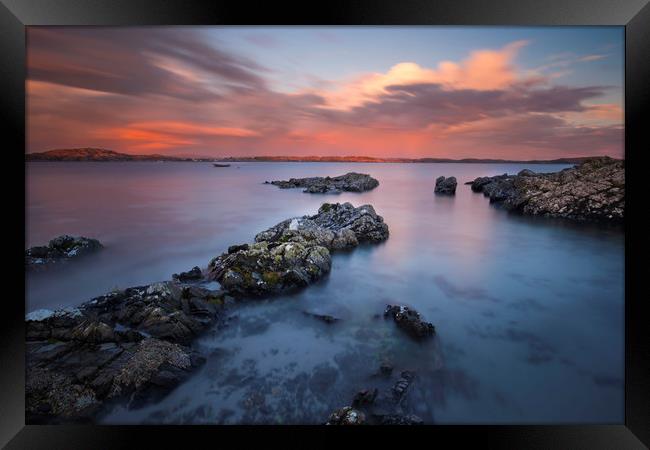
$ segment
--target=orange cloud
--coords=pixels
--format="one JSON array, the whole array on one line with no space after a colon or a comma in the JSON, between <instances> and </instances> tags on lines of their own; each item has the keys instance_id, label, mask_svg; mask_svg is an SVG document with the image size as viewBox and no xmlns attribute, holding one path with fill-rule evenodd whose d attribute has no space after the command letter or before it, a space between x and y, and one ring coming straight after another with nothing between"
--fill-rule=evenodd
<instances>
[{"instance_id":1,"label":"orange cloud","mask_svg":"<svg viewBox=\"0 0 650 450\"><path fill-rule=\"evenodd\" d=\"M403 62L395 65L386 73L376 73L364 75L350 82L344 84L334 91L319 92L327 101L326 108L345 109L362 104L386 92L386 88L393 85L432 84L439 84L446 89L470 89L482 91L488 90L503 89L527 77L518 74L513 64L514 59L521 48L529 43L523 40L513 42L498 50L478 50L471 53L467 59L459 63L451 61L443 61L439 63L436 69L429 69L412 62Z\"/></svg>"},{"instance_id":2,"label":"orange cloud","mask_svg":"<svg viewBox=\"0 0 650 450\"><path fill-rule=\"evenodd\" d=\"M167 133L186 135L230 136L233 137L243 137L258 136L257 132L243 128L235 127L221 127L195 124L187 122L175 121L148 121L146 122L138 122L129 124L129 127L138 130L163 130Z\"/></svg>"},{"instance_id":3,"label":"orange cloud","mask_svg":"<svg viewBox=\"0 0 650 450\"><path fill-rule=\"evenodd\" d=\"M621 105L613 103L606 103L604 104L585 104L585 110L578 113L567 112L559 115L560 116L575 124L592 126L597 125L623 125L624 121L624 112Z\"/></svg>"}]
</instances>

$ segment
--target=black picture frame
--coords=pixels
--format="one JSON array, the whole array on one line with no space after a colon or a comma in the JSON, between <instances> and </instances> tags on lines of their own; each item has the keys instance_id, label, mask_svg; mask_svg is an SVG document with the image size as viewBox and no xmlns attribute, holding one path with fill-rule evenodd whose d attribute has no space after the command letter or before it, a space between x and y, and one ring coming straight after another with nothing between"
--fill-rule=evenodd
<instances>
[{"instance_id":1,"label":"black picture frame","mask_svg":"<svg viewBox=\"0 0 650 450\"><path fill-rule=\"evenodd\" d=\"M0 0L0 66L2 98L1 117L13 144L6 146L4 171L5 198L13 200L25 221L25 196L16 193L16 177L24 182L24 171L18 170L25 156L17 150L25 144L25 27L32 25L270 25L445 25L566 26L618 25L625 27L625 152L627 185L625 231L625 342L625 423L612 425L468 426L433 426L409 428L379 428L356 431L319 427L265 427L262 431L282 436L286 443L323 443L330 437L348 439L359 432L382 440L389 435L402 440L416 434L436 446L442 439L460 446L469 442L489 447L534 448L647 448L650 444L650 339L646 328L648 295L642 281L649 275L644 236L648 229L643 184L643 153L650 151L650 144L644 118L650 116L650 6L647 0L610 1L606 0L506 0L493 1L469 0L335 1L281 5L274 2L250 1L112 0ZM15 295L3 295L0 372L0 444L12 448L132 448L138 445L198 445L197 438L218 445L225 437L258 437L259 427L251 434L251 427L77 426L25 426L24 393L24 271L23 266L25 222L15 220L18 238L6 238L16 276L6 276L6 285L18 286ZM302 438L293 437L296 431L301 431ZM22 276L23 286L16 283Z\"/></svg>"}]
</instances>

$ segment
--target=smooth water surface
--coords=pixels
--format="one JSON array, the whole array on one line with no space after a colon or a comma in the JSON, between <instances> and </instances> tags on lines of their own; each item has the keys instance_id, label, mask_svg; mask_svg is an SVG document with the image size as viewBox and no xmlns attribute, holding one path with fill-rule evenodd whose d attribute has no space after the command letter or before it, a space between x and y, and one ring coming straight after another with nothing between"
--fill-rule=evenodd
<instances>
[{"instance_id":1,"label":"smooth water surface","mask_svg":"<svg viewBox=\"0 0 650 450\"><path fill-rule=\"evenodd\" d=\"M28 275L26 310L72 306L113 289L169 279L172 273L201 266L233 244L252 241L255 234L289 217L316 213L323 201L373 205L389 226L390 238L384 243L333 256L332 272L324 280L294 295L243 303L232 310L227 326L209 331L194 344L207 355L207 364L160 402L133 411L118 406L102 420L107 423L323 423L332 409L347 405L360 388L390 386L402 370L414 370L418 375L408 407L428 423L623 423L624 319L624 240L623 229L517 216L500 210L462 183L481 176L518 172L527 165L459 164L235 163L229 168L215 168L209 163L127 163L29 163L27 167L27 246L45 244L50 238L64 233L98 238L106 247L103 251L51 273ZM362 194L314 195L263 184L267 180L323 175L339 175L350 171L369 173L381 182L378 188ZM391 322L378 317L389 302L411 305L436 326L437 338L422 345L412 341ZM440 175L457 177L459 184L455 198L433 195L434 179ZM342 320L328 325L304 314L304 310L335 315ZM382 361L395 366L392 380L375 376ZM563 165L532 165L534 171L560 171Z\"/></svg>"}]
</instances>

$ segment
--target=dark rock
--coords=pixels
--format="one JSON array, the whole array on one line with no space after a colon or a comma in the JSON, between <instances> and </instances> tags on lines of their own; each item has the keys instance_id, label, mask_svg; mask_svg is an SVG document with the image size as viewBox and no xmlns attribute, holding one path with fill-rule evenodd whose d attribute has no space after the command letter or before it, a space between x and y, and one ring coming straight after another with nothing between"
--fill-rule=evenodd
<instances>
[{"instance_id":1,"label":"dark rock","mask_svg":"<svg viewBox=\"0 0 650 450\"><path fill-rule=\"evenodd\" d=\"M373 404L378 394L378 389L375 388L370 390L366 389L358 392L354 397L352 403L352 407L356 408L362 406Z\"/></svg>"},{"instance_id":2,"label":"dark rock","mask_svg":"<svg viewBox=\"0 0 650 450\"><path fill-rule=\"evenodd\" d=\"M492 202L497 203L507 210L519 212L528 215L563 218L579 221L593 221L622 222L624 218L625 200L625 177L624 162L607 157L599 157L586 160L578 166L553 173L537 173L524 169L517 175L502 175L494 177L481 177L474 180L471 187L474 192L483 192Z\"/></svg>"},{"instance_id":3,"label":"dark rock","mask_svg":"<svg viewBox=\"0 0 650 450\"><path fill-rule=\"evenodd\" d=\"M324 322L328 324L331 324L336 322L341 320L333 316L325 314L321 314L305 311L303 311L303 314L313 317Z\"/></svg>"},{"instance_id":4,"label":"dark rock","mask_svg":"<svg viewBox=\"0 0 650 450\"><path fill-rule=\"evenodd\" d=\"M388 363L382 363L380 366L380 374L386 377L388 377L392 374L393 368L393 366Z\"/></svg>"},{"instance_id":5,"label":"dark rock","mask_svg":"<svg viewBox=\"0 0 650 450\"><path fill-rule=\"evenodd\" d=\"M395 384L392 389L393 398L397 404L400 403L405 396L408 389L412 383L415 377L415 373L408 371L403 371L400 378Z\"/></svg>"},{"instance_id":6,"label":"dark rock","mask_svg":"<svg viewBox=\"0 0 650 450\"><path fill-rule=\"evenodd\" d=\"M80 419L93 417L108 399L129 398L132 407L147 401L155 393L162 394L185 379L204 359L185 345L219 318L219 309L215 301L224 293L193 286L183 286L170 281L110 293L96 298L73 309L54 311L38 310L26 316L26 334L27 344L26 409L28 421L49 422L74 422Z\"/></svg>"},{"instance_id":7,"label":"dark rock","mask_svg":"<svg viewBox=\"0 0 650 450\"><path fill-rule=\"evenodd\" d=\"M179 274L173 274L172 277L173 279L181 282L194 281L203 279L203 275L201 270L198 266L194 266L191 270L186 272L182 272Z\"/></svg>"},{"instance_id":8,"label":"dark rock","mask_svg":"<svg viewBox=\"0 0 650 450\"><path fill-rule=\"evenodd\" d=\"M236 251L225 253L212 260L209 265L209 278L217 281L231 294L237 296L266 296L286 292L307 286L321 278L331 270L331 251L355 247L362 242L379 242L388 238L388 227L369 204L355 208L350 203L338 204L324 203L316 215L288 219L257 235L254 243Z\"/></svg>"},{"instance_id":9,"label":"dark rock","mask_svg":"<svg viewBox=\"0 0 650 450\"><path fill-rule=\"evenodd\" d=\"M249 246L248 244L243 244L239 245L233 245L229 247L228 248L228 254L230 254L245 250L248 250Z\"/></svg>"},{"instance_id":10,"label":"dark rock","mask_svg":"<svg viewBox=\"0 0 650 450\"><path fill-rule=\"evenodd\" d=\"M38 246L29 248L25 252L25 265L27 269L41 269L95 252L103 248L102 244L98 240L84 237L75 237L67 235L63 235L55 238L50 241L47 246Z\"/></svg>"},{"instance_id":11,"label":"dark rock","mask_svg":"<svg viewBox=\"0 0 650 450\"><path fill-rule=\"evenodd\" d=\"M416 425L424 423L418 416L407 413L408 405L406 399L412 384L415 380L415 373L408 371L403 371L400 377L393 386L385 390L380 394L377 388L360 390L353 398L351 405L337 410L331 414L327 424L347 424L351 421L356 424L357 419L361 418L361 423L375 425Z\"/></svg>"},{"instance_id":12,"label":"dark rock","mask_svg":"<svg viewBox=\"0 0 650 450\"><path fill-rule=\"evenodd\" d=\"M331 415L325 425L362 425L366 423L366 419L365 414L348 406L335 410Z\"/></svg>"},{"instance_id":13,"label":"dark rock","mask_svg":"<svg viewBox=\"0 0 650 450\"><path fill-rule=\"evenodd\" d=\"M305 188L303 192L310 193L338 193L343 191L360 192L367 191L373 189L379 185L378 181L369 175L351 172L341 176L328 177L292 178L288 180L277 180L270 183L283 189L292 188Z\"/></svg>"},{"instance_id":14,"label":"dark rock","mask_svg":"<svg viewBox=\"0 0 650 450\"><path fill-rule=\"evenodd\" d=\"M439 176L436 180L434 192L439 194L454 195L456 190L457 185L457 181L455 177L450 177L446 178L443 176Z\"/></svg>"},{"instance_id":15,"label":"dark rock","mask_svg":"<svg viewBox=\"0 0 650 450\"><path fill-rule=\"evenodd\" d=\"M435 333L435 329L432 324L422 320L418 312L405 306L395 305L387 305L386 309L384 313L384 317L392 317L399 328L407 332L409 335L418 340L433 336Z\"/></svg>"}]
</instances>

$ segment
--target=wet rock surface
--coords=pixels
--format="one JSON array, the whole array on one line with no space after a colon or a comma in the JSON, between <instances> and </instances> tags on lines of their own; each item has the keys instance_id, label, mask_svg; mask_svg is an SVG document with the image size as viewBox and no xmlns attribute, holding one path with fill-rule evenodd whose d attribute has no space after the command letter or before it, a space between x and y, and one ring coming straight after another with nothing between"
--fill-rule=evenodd
<instances>
[{"instance_id":1,"label":"wet rock surface","mask_svg":"<svg viewBox=\"0 0 650 450\"><path fill-rule=\"evenodd\" d=\"M321 205L318 214L285 221L259 234L252 244L234 245L210 264L208 278L219 281L223 290L210 290L201 284L205 279L199 267L174 275L173 280L114 291L84 303L77 308L57 311L38 310L26 315L27 367L26 410L28 423L55 423L92 422L108 403L127 401L127 407L138 407L164 394L187 378L205 359L189 346L193 340L224 317L223 306L234 300L231 295L264 295L306 285L323 276L331 267L330 251L357 246L363 242L378 242L388 238L388 227L369 204L356 208L349 204L326 204ZM310 389L321 392L335 382L338 372L324 366L310 381ZM317 318L328 323L338 320L332 316L316 314Z\"/></svg>"},{"instance_id":2,"label":"wet rock surface","mask_svg":"<svg viewBox=\"0 0 650 450\"><path fill-rule=\"evenodd\" d=\"M622 222L624 218L625 200L625 177L624 162L606 157L588 159L576 167L568 168L556 173L538 173L525 169L515 175L505 174L493 177L480 177L471 182L471 189L475 192L481 192L493 202L508 210L528 215L563 218L579 221L591 221Z\"/></svg>"},{"instance_id":3,"label":"wet rock surface","mask_svg":"<svg viewBox=\"0 0 650 450\"><path fill-rule=\"evenodd\" d=\"M331 415L325 425L361 425L366 424L366 419L365 415L361 412L349 406L347 406L334 411Z\"/></svg>"},{"instance_id":4,"label":"wet rock surface","mask_svg":"<svg viewBox=\"0 0 650 450\"><path fill-rule=\"evenodd\" d=\"M195 286L187 286L171 282L163 282L114 292L94 299L74 309L57 311L38 310L26 316L26 338L27 342L26 411L29 423L45 423L89 421L98 413L105 402L114 399L127 399L130 407L134 407L165 393L185 379L204 360L200 355L186 346L196 336L219 319L224 293Z\"/></svg>"},{"instance_id":5,"label":"wet rock surface","mask_svg":"<svg viewBox=\"0 0 650 450\"><path fill-rule=\"evenodd\" d=\"M49 241L48 245L31 247L25 251L25 265L27 270L34 270L43 269L76 258L93 253L103 248L102 244L98 240L81 236L77 237L68 235L61 235Z\"/></svg>"},{"instance_id":6,"label":"wet rock surface","mask_svg":"<svg viewBox=\"0 0 650 450\"><path fill-rule=\"evenodd\" d=\"M457 181L455 177L447 177L441 176L436 179L435 185L434 192L438 194L455 195L457 185Z\"/></svg>"},{"instance_id":7,"label":"wet rock surface","mask_svg":"<svg viewBox=\"0 0 650 450\"><path fill-rule=\"evenodd\" d=\"M360 390L354 397L351 405L338 409L331 414L326 425L359 425L363 424L376 425L416 425L423 424L423 420L416 415L409 413L408 397L412 386L416 379L415 373L408 371L402 371L396 382L390 387L380 392L378 388Z\"/></svg>"},{"instance_id":8,"label":"wet rock surface","mask_svg":"<svg viewBox=\"0 0 650 450\"><path fill-rule=\"evenodd\" d=\"M333 177L319 177L297 178L292 178L288 180L278 180L265 183L275 185L283 189L296 188L304 188L304 193L339 193L343 191L356 192L361 192L371 190L378 186L379 181L367 174L351 172L344 175Z\"/></svg>"},{"instance_id":9,"label":"wet rock surface","mask_svg":"<svg viewBox=\"0 0 650 450\"><path fill-rule=\"evenodd\" d=\"M408 307L399 305L387 305L387 306L384 312L384 317L393 319L399 328L403 330L413 338L417 340L425 339L435 335L435 327L430 323L423 320L418 312Z\"/></svg>"},{"instance_id":10,"label":"wet rock surface","mask_svg":"<svg viewBox=\"0 0 650 450\"><path fill-rule=\"evenodd\" d=\"M316 215L299 217L288 219L256 235L254 243L230 247L228 252L213 259L208 266L209 279L216 280L233 295L260 297L282 293L304 287L320 279L331 270L331 251L353 248L364 242L377 243L388 238L388 228L382 217L377 215L371 205L364 205L356 208L349 203L337 204L324 203Z\"/></svg>"}]
</instances>

